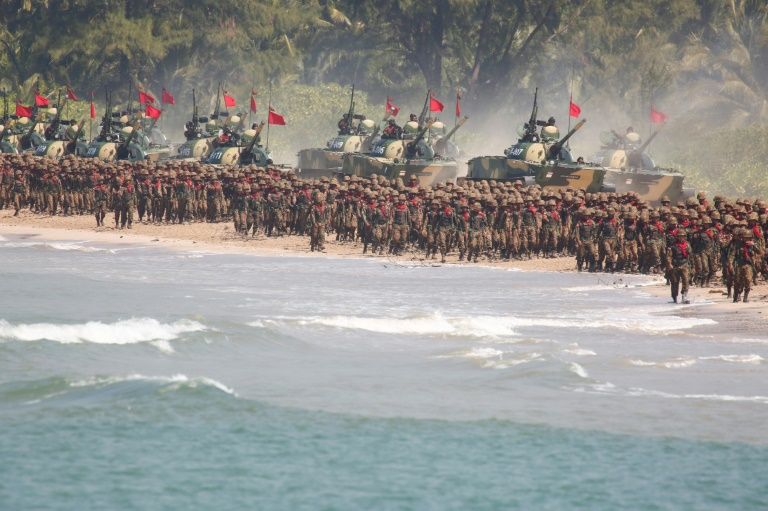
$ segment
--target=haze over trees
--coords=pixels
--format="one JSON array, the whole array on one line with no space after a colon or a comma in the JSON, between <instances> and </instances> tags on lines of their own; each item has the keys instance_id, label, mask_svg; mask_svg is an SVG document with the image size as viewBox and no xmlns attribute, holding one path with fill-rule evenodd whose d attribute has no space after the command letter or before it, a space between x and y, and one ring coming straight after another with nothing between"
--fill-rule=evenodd
<instances>
[{"instance_id":1,"label":"haze over trees","mask_svg":"<svg viewBox=\"0 0 768 511\"><path fill-rule=\"evenodd\" d=\"M186 111L191 88L210 98L221 80L245 101L252 86L259 89L262 101L269 82L278 95L300 89L302 98L340 109L345 99L321 100L311 90L341 90L353 82L380 111L367 113L377 118L383 111L383 98L390 94L411 110L419 109L426 88L431 88L450 105L460 89L464 108L474 118L466 130L481 134L485 128L509 131L494 144L510 143L535 87L539 87L543 110L564 113L571 91L595 129L617 128L628 122L646 130L651 103L670 115L666 137L660 137L657 149L680 165L709 165L709 169L691 169L703 185L722 184L737 192L740 172L724 181L719 178L728 170L710 161L694 162L699 154L691 144L705 140L709 149L727 136L713 138L712 131L729 130L728 148L760 158L768 159L764 126L768 121L768 3L763 0L426 0L340 0L335 2L314 0L6 0L0 4L0 85L22 99L31 97L32 91L69 83L83 96L109 88L124 98L129 80L158 92L163 85L176 93L181 109ZM296 113L318 107L291 103ZM319 88L334 82L342 87Z\"/></svg>"}]
</instances>

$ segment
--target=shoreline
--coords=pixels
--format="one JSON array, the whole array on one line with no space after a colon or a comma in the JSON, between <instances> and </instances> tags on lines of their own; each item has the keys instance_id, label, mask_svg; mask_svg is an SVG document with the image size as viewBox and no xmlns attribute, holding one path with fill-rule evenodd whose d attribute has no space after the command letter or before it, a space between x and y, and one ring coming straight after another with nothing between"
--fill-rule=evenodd
<instances>
[{"instance_id":1,"label":"shoreline","mask_svg":"<svg viewBox=\"0 0 768 511\"><path fill-rule=\"evenodd\" d=\"M43 216L23 211L16 218L10 210L0 210L0 235L16 237L30 236L43 241L68 241L91 242L119 245L143 245L183 251L197 250L218 254L238 254L263 256L288 255L292 257L318 257L340 259L377 260L397 264L442 265L438 260L429 260L412 253L399 256L376 256L362 253L362 245L358 243L338 242L328 236L325 252L310 252L308 237L292 235L243 239L242 235L235 235L232 223L195 223L183 225L158 225L134 223L133 229L117 230L111 227L94 228L94 218L88 215L76 216ZM753 288L750 303L732 303L726 296L724 288L718 285L708 288L691 287L690 294L693 303L725 319L735 312L742 321L748 316L763 322L768 318L768 285L762 282ZM514 270L576 273L574 257L503 261L483 260L477 263L458 262L458 255L448 256L446 264L459 266ZM662 282L643 286L643 290L655 296L670 301L669 288ZM638 274L598 273L594 275L616 280ZM683 310L674 308L670 302L670 311Z\"/></svg>"}]
</instances>

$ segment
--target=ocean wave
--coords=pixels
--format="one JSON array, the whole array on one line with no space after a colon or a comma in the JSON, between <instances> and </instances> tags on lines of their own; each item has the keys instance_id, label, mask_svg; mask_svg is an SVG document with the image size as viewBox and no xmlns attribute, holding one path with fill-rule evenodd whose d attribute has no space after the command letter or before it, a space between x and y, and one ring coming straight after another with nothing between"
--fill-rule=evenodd
<instances>
[{"instance_id":1,"label":"ocean wave","mask_svg":"<svg viewBox=\"0 0 768 511\"><path fill-rule=\"evenodd\" d=\"M760 364L766 360L763 357L757 354L747 354L745 355L731 354L729 355L722 355L699 357L700 360L717 360L726 362L737 363L756 364L754 365Z\"/></svg>"},{"instance_id":2,"label":"ocean wave","mask_svg":"<svg viewBox=\"0 0 768 511\"><path fill-rule=\"evenodd\" d=\"M652 311L622 310L612 311L610 316L602 316L598 318L576 316L534 317L496 316L479 315L475 316L449 316L438 313L422 316L404 317L327 316L323 317L291 318L287 317L269 319L263 318L246 323L251 327L263 328L266 321L291 323L303 326L322 326L341 329L360 330L388 334L482 337L509 337L519 335L517 329L529 327L540 327L570 329L613 329L654 333L663 333L690 329L698 326L717 324L714 320L706 318L689 318L655 315L656 309Z\"/></svg>"},{"instance_id":3,"label":"ocean wave","mask_svg":"<svg viewBox=\"0 0 768 511\"><path fill-rule=\"evenodd\" d=\"M4 240L0 240L3 243L1 248L26 248L39 247L45 249L64 251L77 251L89 253L99 252L116 253L118 249L111 249L84 245L85 242L63 242L41 241L17 242L3 242Z\"/></svg>"},{"instance_id":4,"label":"ocean wave","mask_svg":"<svg viewBox=\"0 0 768 511\"><path fill-rule=\"evenodd\" d=\"M441 314L437 313L429 316L413 317L409 318L338 316L307 318L297 321L302 325L318 325L343 329L363 330L380 333L396 334L434 335L457 336L480 337L517 336L508 318L487 316L467 317L446 317Z\"/></svg>"},{"instance_id":5,"label":"ocean wave","mask_svg":"<svg viewBox=\"0 0 768 511\"><path fill-rule=\"evenodd\" d=\"M74 402L81 404L96 404L100 402L111 402L119 398L131 398L176 392L211 390L235 397L239 397L235 390L217 380L206 377L192 377L182 374L167 376L153 376L137 374L110 376L94 376L81 379L70 379L57 377L40 380L9 382L0 384L0 403L22 403L28 405L33 405L43 402L47 402L70 405Z\"/></svg>"},{"instance_id":6,"label":"ocean wave","mask_svg":"<svg viewBox=\"0 0 768 511\"><path fill-rule=\"evenodd\" d=\"M732 363L737 363L758 365L766 360L761 356L757 354L747 354L745 355L732 354L728 355L722 355L691 357L678 357L670 360L660 361L650 361L638 359L630 359L629 364L640 367L653 367L674 369L691 367L701 361L718 361Z\"/></svg>"},{"instance_id":7,"label":"ocean wave","mask_svg":"<svg viewBox=\"0 0 768 511\"><path fill-rule=\"evenodd\" d=\"M573 373L580 377L585 379L589 378L589 375L585 368L579 364L575 362L571 362L569 365L569 370Z\"/></svg>"},{"instance_id":8,"label":"ocean wave","mask_svg":"<svg viewBox=\"0 0 768 511\"><path fill-rule=\"evenodd\" d=\"M565 287L561 288L562 291L582 293L581 292L599 291L632 288L639 288L651 286L664 283L664 280L654 279L631 280L617 279L611 282L600 279L597 284Z\"/></svg>"},{"instance_id":9,"label":"ocean wave","mask_svg":"<svg viewBox=\"0 0 768 511\"><path fill-rule=\"evenodd\" d=\"M678 394L638 387L622 388L608 382L598 382L587 387L580 387L573 389L579 392L590 392L598 394L602 394L621 395L635 397L654 397L668 399L696 400L709 401L736 402L768 404L768 396L757 395L747 396L723 394Z\"/></svg>"},{"instance_id":10,"label":"ocean wave","mask_svg":"<svg viewBox=\"0 0 768 511\"><path fill-rule=\"evenodd\" d=\"M148 342L170 341L178 338L181 334L206 330L206 326L196 321L183 319L170 323L161 323L157 320L152 318L133 318L109 323L96 321L74 324L50 323L16 324L0 319L0 339L23 341L40 341L44 340L62 343L129 344ZM167 351L170 345L156 344L159 349Z\"/></svg>"},{"instance_id":11,"label":"ocean wave","mask_svg":"<svg viewBox=\"0 0 768 511\"><path fill-rule=\"evenodd\" d=\"M654 367L674 369L679 368L686 368L694 365L698 362L695 358L685 357L680 357L666 361L648 361L637 359L630 359L629 361L631 365L642 367Z\"/></svg>"},{"instance_id":12,"label":"ocean wave","mask_svg":"<svg viewBox=\"0 0 768 511\"><path fill-rule=\"evenodd\" d=\"M753 396L743 396L723 394L677 394L640 388L631 388L625 393L630 396L641 396L658 397L672 399L687 399L694 400L717 401L744 402L751 402L764 404L768 404L768 396L755 395Z\"/></svg>"},{"instance_id":13,"label":"ocean wave","mask_svg":"<svg viewBox=\"0 0 768 511\"><path fill-rule=\"evenodd\" d=\"M567 348L563 350L563 353L579 356L596 356L596 352L592 350L579 347L578 343L571 343Z\"/></svg>"},{"instance_id":14,"label":"ocean wave","mask_svg":"<svg viewBox=\"0 0 768 511\"><path fill-rule=\"evenodd\" d=\"M532 352L519 357L507 357L495 359L490 359L485 361L482 367L484 368L501 369L508 369L516 366L525 364L543 359L543 355L540 353Z\"/></svg>"},{"instance_id":15,"label":"ocean wave","mask_svg":"<svg viewBox=\"0 0 768 511\"><path fill-rule=\"evenodd\" d=\"M211 387L230 395L237 397L237 393L233 389L214 379L203 377L189 377L183 374L177 374L170 376L150 376L139 374L130 374L123 376L96 376L68 382L68 386L72 388L95 387L104 387L129 382L143 382L156 383L162 386L169 386L170 389L188 388Z\"/></svg>"}]
</instances>

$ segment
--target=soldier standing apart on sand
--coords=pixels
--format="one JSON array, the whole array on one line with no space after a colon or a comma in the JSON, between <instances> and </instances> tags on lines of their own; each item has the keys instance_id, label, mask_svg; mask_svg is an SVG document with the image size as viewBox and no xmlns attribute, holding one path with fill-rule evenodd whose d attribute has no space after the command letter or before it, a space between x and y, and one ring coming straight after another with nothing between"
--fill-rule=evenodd
<instances>
[{"instance_id":1,"label":"soldier standing apart on sand","mask_svg":"<svg viewBox=\"0 0 768 511\"><path fill-rule=\"evenodd\" d=\"M690 268L692 261L692 249L687 240L687 234L684 229L679 229L676 234L676 238L675 242L670 244L667 250L667 268L671 284L671 293L674 303L678 303L678 293L682 293L682 304L689 304L688 292L690 277Z\"/></svg>"},{"instance_id":2,"label":"soldier standing apart on sand","mask_svg":"<svg viewBox=\"0 0 768 511\"><path fill-rule=\"evenodd\" d=\"M324 201L322 195L317 195L314 199L314 203L309 212L309 216L308 221L310 229L310 251L324 251L325 235L325 228L326 214Z\"/></svg>"},{"instance_id":3,"label":"soldier standing apart on sand","mask_svg":"<svg viewBox=\"0 0 768 511\"><path fill-rule=\"evenodd\" d=\"M755 274L755 265L758 255L758 248L754 242L754 235L752 231L748 229L742 229L740 238L735 238L733 242L733 249L730 254L729 265L731 272L734 276L734 284L733 303L740 302L740 296L743 290L743 302L748 302L749 295Z\"/></svg>"},{"instance_id":4,"label":"soldier standing apart on sand","mask_svg":"<svg viewBox=\"0 0 768 511\"><path fill-rule=\"evenodd\" d=\"M126 181L123 187L121 195L121 205L120 203L122 219L120 229L127 227L130 230L132 227L134 206L136 201L136 193L131 179L129 177Z\"/></svg>"},{"instance_id":5,"label":"soldier standing apart on sand","mask_svg":"<svg viewBox=\"0 0 768 511\"><path fill-rule=\"evenodd\" d=\"M580 273L585 262L589 272L594 272L596 268L596 259L597 249L595 244L597 236L597 232L598 226L591 217L593 213L591 209L587 209L582 212L581 220L577 223L576 233L577 255L577 269Z\"/></svg>"},{"instance_id":6,"label":"soldier standing apart on sand","mask_svg":"<svg viewBox=\"0 0 768 511\"><path fill-rule=\"evenodd\" d=\"M93 210L97 223L97 227L102 227L104 224L104 220L107 210L107 204L109 191L102 179L94 188L94 205Z\"/></svg>"}]
</instances>

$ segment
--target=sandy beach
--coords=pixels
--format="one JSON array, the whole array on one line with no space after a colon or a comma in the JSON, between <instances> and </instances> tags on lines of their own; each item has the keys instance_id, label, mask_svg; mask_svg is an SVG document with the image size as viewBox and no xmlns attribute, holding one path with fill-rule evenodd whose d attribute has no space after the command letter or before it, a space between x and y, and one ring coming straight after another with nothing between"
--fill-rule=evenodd
<instances>
[{"instance_id":1,"label":"sandy beach","mask_svg":"<svg viewBox=\"0 0 768 511\"><path fill-rule=\"evenodd\" d=\"M398 257L363 255L361 243L336 242L331 235L327 238L326 250L321 253L309 251L309 238L300 236L290 236L246 238L236 234L231 223L196 223L181 225L159 225L135 223L132 229L117 230L111 227L94 228L94 219L90 216L44 216L22 211L16 218L10 210L2 210L0 214L0 235L15 237L32 237L43 240L72 241L84 241L111 244L142 244L177 250L194 250L218 253L242 253L258 255L288 254L292 256L345 258L376 258L396 264L440 264L438 260L426 260L421 253L408 253ZM706 304L709 311L759 319L768 316L768 285L762 282L753 288L748 304L734 304L727 298L724 287L717 284L709 288L692 288L689 295L694 303ZM482 260L476 265L489 267L515 269L530 271L575 272L575 260L571 257L517 261L494 261ZM660 297L669 298L669 288L661 283L646 287L648 292ZM597 274L601 280L611 282L621 288L624 274ZM473 264L459 261L455 254L448 257L447 264Z\"/></svg>"}]
</instances>

